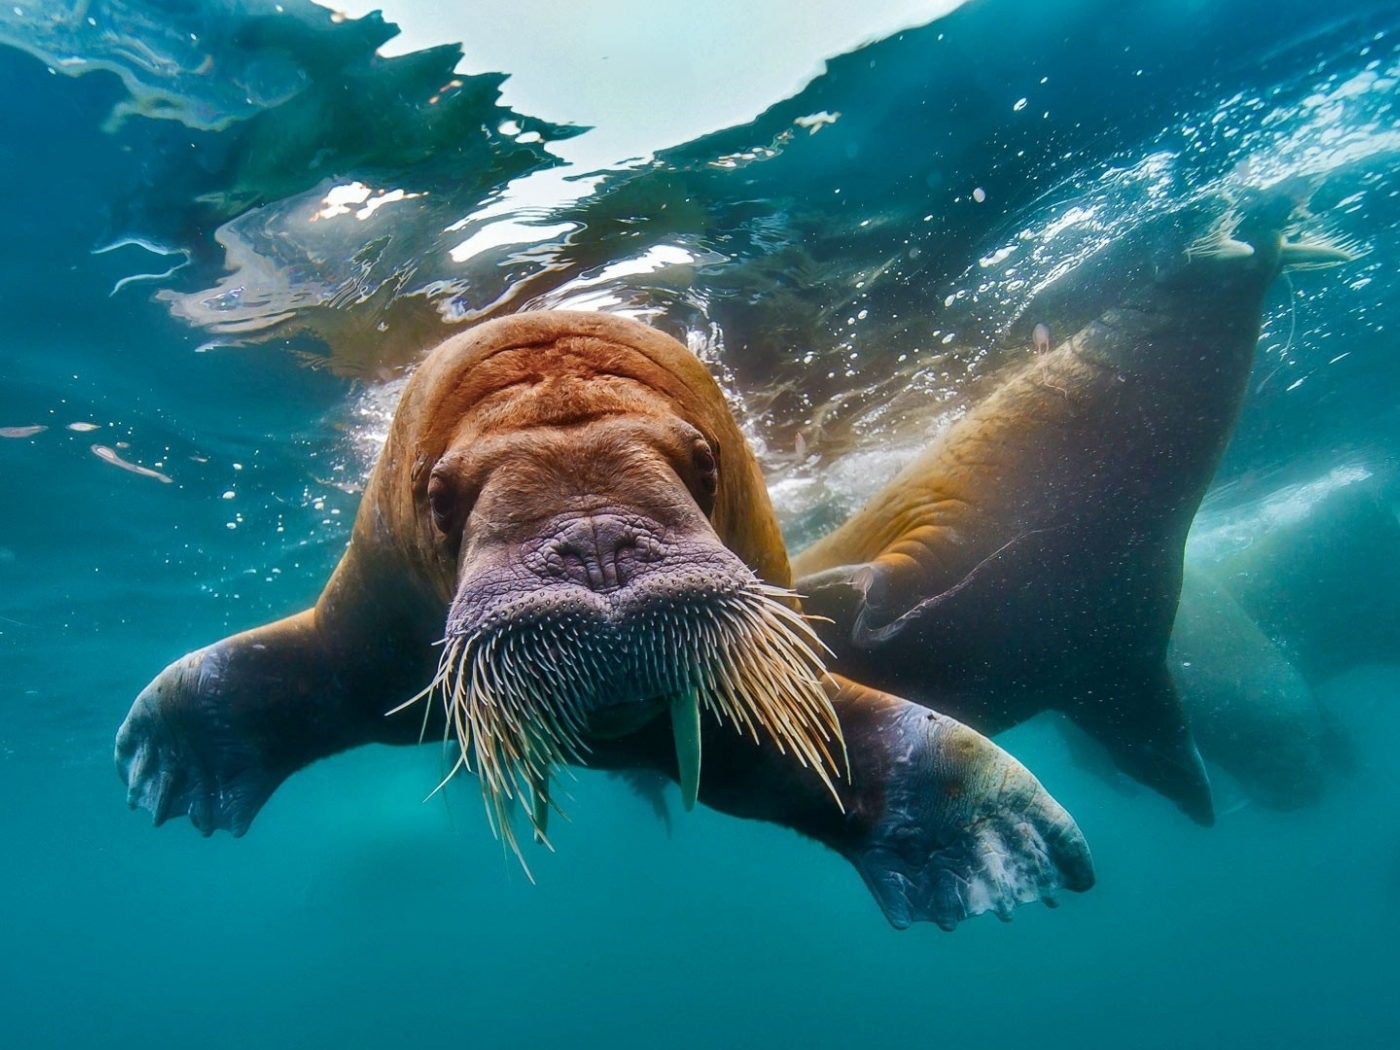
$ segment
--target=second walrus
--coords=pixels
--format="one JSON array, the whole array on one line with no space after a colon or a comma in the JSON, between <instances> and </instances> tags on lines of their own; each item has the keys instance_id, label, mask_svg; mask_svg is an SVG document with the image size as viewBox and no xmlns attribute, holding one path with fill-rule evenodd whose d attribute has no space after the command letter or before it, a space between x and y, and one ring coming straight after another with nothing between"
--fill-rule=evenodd
<instances>
[{"instance_id":1,"label":"second walrus","mask_svg":"<svg viewBox=\"0 0 1400 1050\"><path fill-rule=\"evenodd\" d=\"M1286 268L1339 263L1352 256L1334 247L1285 241L1298 201L1282 191L1253 192L1229 208L1204 203L1141 226L1034 299L1024 315L1075 333L1037 361L1029 362L955 424L856 515L793 559L798 588L844 672L953 715L992 735L1047 709L1061 710L1106 746L1122 770L1169 798L1202 825L1214 822L1209 784L1165 660L1180 591L1186 535L1229 439L1248 386L1268 287Z\"/></svg>"}]
</instances>

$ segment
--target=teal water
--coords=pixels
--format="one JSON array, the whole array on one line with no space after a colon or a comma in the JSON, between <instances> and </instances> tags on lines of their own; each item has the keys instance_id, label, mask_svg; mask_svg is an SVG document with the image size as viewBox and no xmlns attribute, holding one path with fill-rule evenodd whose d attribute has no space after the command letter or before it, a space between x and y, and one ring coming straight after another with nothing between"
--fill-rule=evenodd
<instances>
[{"instance_id":1,"label":"teal water","mask_svg":"<svg viewBox=\"0 0 1400 1050\"><path fill-rule=\"evenodd\" d=\"M1394 520L1400 364L1396 349L1400 18L1392 4L1043 4L990 0L830 62L821 76L753 121L609 170L570 200L528 201L518 180L557 166L545 147L497 130L509 120L551 142L578 132L497 106L498 77L466 82L447 116L422 117L423 86L440 87L452 53L404 66L368 57L384 31L284 5L97 5L0 15L3 256L0 426L48 428L0 441L0 1002L5 1045L35 1047L506 1045L891 1046L916 1042L1095 1047L1392 1047L1400 1044L1395 944L1400 928L1400 669L1394 595L1358 587L1344 601L1368 641L1328 635L1336 657L1310 685L1352 751L1308 807L1271 811L1216 769L1218 827L1197 829L1165 802L1085 769L1054 726L1040 719L998 737L1075 816L1093 848L1098 885L1054 909L1023 907L1009 926L984 915L949 933L891 930L850 865L789 831L671 805L671 830L620 780L580 772L552 853L532 853L533 886L490 836L474 783L423 803L442 772L437 749L362 748L289 779L239 841L129 812L111 760L113 734L135 695L164 664L193 647L309 605L342 552L366 471L414 351L466 321L533 306L592 306L637 314L689 340L723 378L769 472L780 516L797 543L839 520L1026 345L1016 325L1038 286L1140 221L1206 192L1294 175L1313 179L1324 233L1365 253L1343 269L1298 275L1273 290L1249 400L1202 523L1237 539L1269 531L1279 495L1344 466ZM1363 583L1396 572L1400 545L1343 530L1312 559ZM364 217L304 221L335 187L352 183L419 194ZM451 250L505 219L518 239ZM336 109L347 94L387 117L366 135L363 113ZM131 98L166 98L161 110L109 120ZM172 481L124 470L92 453L95 444ZM793 119L823 111L840 118L812 134Z\"/></svg>"}]
</instances>

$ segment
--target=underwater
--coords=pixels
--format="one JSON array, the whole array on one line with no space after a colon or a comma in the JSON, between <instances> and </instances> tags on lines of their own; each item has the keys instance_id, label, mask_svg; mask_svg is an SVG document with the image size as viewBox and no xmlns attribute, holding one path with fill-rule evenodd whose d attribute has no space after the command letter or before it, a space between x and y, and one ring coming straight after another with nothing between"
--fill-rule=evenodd
<instances>
[{"instance_id":1,"label":"underwater","mask_svg":"<svg viewBox=\"0 0 1400 1050\"><path fill-rule=\"evenodd\" d=\"M19 0L0 9L4 347L0 360L0 922L4 1045L16 1047L672 1046L1400 1047L1400 1035L1400 351L1400 6L1390 0L882 0L810 3L436 5L420 0L340 11L305 0Z\"/></svg>"}]
</instances>

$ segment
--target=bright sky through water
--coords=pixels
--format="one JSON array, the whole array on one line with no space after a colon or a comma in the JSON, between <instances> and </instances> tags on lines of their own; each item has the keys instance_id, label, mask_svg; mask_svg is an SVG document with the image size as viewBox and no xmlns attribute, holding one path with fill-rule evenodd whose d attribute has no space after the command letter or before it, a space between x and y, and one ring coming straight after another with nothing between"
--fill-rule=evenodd
<instances>
[{"instance_id":1,"label":"bright sky through water","mask_svg":"<svg viewBox=\"0 0 1400 1050\"><path fill-rule=\"evenodd\" d=\"M449 42L464 46L463 73L509 72L502 101L519 112L550 121L594 126L593 132L552 146L553 151L585 169L599 168L692 139L702 134L749 121L775 102L792 95L821 71L823 60L908 27L922 25L959 6L962 0L809 0L798 4L777 0L706 0L694 4L670 0L605 0L582 4L574 0L520 0L507 4L445 4L438 0L322 0L355 18L377 8L402 31L380 51L389 56Z\"/></svg>"}]
</instances>

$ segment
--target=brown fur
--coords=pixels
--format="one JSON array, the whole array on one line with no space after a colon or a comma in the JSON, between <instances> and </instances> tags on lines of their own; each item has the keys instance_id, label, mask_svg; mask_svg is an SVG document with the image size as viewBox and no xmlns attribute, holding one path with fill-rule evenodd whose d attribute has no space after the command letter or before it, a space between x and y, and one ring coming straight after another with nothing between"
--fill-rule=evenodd
<instances>
[{"instance_id":1,"label":"brown fur","mask_svg":"<svg viewBox=\"0 0 1400 1050\"><path fill-rule=\"evenodd\" d=\"M678 416L698 429L721 460L720 487L710 519L718 537L767 583L785 587L792 581L786 552L758 464L734 421L716 382L699 360L677 341L641 324L607 314L552 312L524 314L489 322L446 341L419 368L405 390L392 432L364 497L381 511L383 526L398 539L415 536L413 551L404 553L417 567L443 569L434 549L426 506L428 475L448 449L532 427L564 428L610 415L655 420ZM369 544L374 540L357 526L356 543Z\"/></svg>"}]
</instances>

